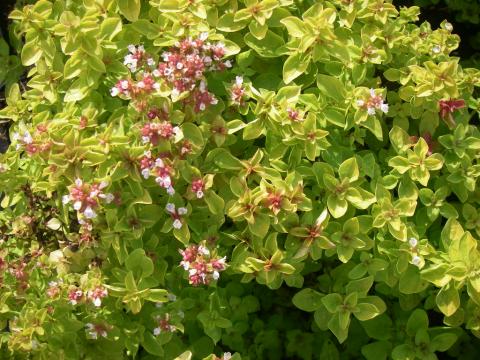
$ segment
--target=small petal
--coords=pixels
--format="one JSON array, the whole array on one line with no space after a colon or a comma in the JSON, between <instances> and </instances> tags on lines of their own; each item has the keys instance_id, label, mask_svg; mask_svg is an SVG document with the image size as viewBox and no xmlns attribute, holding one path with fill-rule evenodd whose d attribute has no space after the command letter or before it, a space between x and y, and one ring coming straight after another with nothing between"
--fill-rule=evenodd
<instances>
[{"instance_id":1,"label":"small petal","mask_svg":"<svg viewBox=\"0 0 480 360\"><path fill-rule=\"evenodd\" d=\"M187 214L188 211L187 208L183 207L179 207L181 208L178 208L178 213L179 215L183 215Z\"/></svg>"},{"instance_id":2,"label":"small petal","mask_svg":"<svg viewBox=\"0 0 480 360\"><path fill-rule=\"evenodd\" d=\"M166 211L172 214L176 213L175 212L175 205L172 203L167 203L166 206Z\"/></svg>"},{"instance_id":3,"label":"small petal","mask_svg":"<svg viewBox=\"0 0 480 360\"><path fill-rule=\"evenodd\" d=\"M79 210L80 210L82 206L82 202L80 201L76 201L73 206L74 209L78 211Z\"/></svg>"},{"instance_id":4,"label":"small petal","mask_svg":"<svg viewBox=\"0 0 480 360\"><path fill-rule=\"evenodd\" d=\"M94 210L90 207L87 207L84 212L84 214L87 219L91 219L96 217L97 215Z\"/></svg>"},{"instance_id":5,"label":"small petal","mask_svg":"<svg viewBox=\"0 0 480 360\"><path fill-rule=\"evenodd\" d=\"M63 196L62 197L62 203L64 204L68 204L70 201L70 195L65 195Z\"/></svg>"},{"instance_id":6,"label":"small petal","mask_svg":"<svg viewBox=\"0 0 480 360\"><path fill-rule=\"evenodd\" d=\"M180 220L179 219L175 219L175 221L173 223L173 227L176 229L180 229L182 228L182 224Z\"/></svg>"}]
</instances>

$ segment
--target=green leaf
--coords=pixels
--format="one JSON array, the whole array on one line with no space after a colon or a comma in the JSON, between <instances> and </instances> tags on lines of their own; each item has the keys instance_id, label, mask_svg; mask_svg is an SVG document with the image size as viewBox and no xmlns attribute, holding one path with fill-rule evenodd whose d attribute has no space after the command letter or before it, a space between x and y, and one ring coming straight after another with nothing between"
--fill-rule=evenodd
<instances>
[{"instance_id":1,"label":"green leaf","mask_svg":"<svg viewBox=\"0 0 480 360\"><path fill-rule=\"evenodd\" d=\"M345 179L349 179L351 183L352 182L356 181L359 177L359 170L357 161L355 157L345 160L339 167L339 175L342 180Z\"/></svg>"},{"instance_id":2,"label":"green leaf","mask_svg":"<svg viewBox=\"0 0 480 360\"><path fill-rule=\"evenodd\" d=\"M321 300L323 296L322 294L312 289L306 288L299 291L301 292L296 293L292 300L293 304L298 308L304 311L311 312L315 311L320 308L321 304L322 304Z\"/></svg>"},{"instance_id":3,"label":"green leaf","mask_svg":"<svg viewBox=\"0 0 480 360\"><path fill-rule=\"evenodd\" d=\"M438 351L442 352L446 351L452 347L455 343L457 341L458 337L456 334L452 333L445 333L436 336L433 338L430 344L432 351Z\"/></svg>"},{"instance_id":4,"label":"green leaf","mask_svg":"<svg viewBox=\"0 0 480 360\"><path fill-rule=\"evenodd\" d=\"M324 95L333 99L339 102L343 102L346 96L346 92L343 84L338 78L331 76L323 74L317 74L317 85L319 89Z\"/></svg>"},{"instance_id":5,"label":"green leaf","mask_svg":"<svg viewBox=\"0 0 480 360\"><path fill-rule=\"evenodd\" d=\"M453 282L449 282L448 284L440 289L436 297L436 303L439 308L441 312L447 316L451 316L456 312L460 305L460 299L458 291L454 286Z\"/></svg>"},{"instance_id":6,"label":"green leaf","mask_svg":"<svg viewBox=\"0 0 480 360\"><path fill-rule=\"evenodd\" d=\"M283 38L276 34L270 30L268 30L264 38L260 40L255 38L253 35L249 33L245 35L244 40L246 44L261 56L266 58L277 57L277 49L284 45Z\"/></svg>"},{"instance_id":7,"label":"green leaf","mask_svg":"<svg viewBox=\"0 0 480 360\"><path fill-rule=\"evenodd\" d=\"M31 40L24 45L21 52L21 60L23 65L26 66L30 66L34 64L40 59L42 55L42 51L41 49L35 41Z\"/></svg>"},{"instance_id":8,"label":"green leaf","mask_svg":"<svg viewBox=\"0 0 480 360\"><path fill-rule=\"evenodd\" d=\"M206 202L209 209L213 214L223 214L224 210L224 200L213 191L211 190L207 190L204 197L205 201Z\"/></svg>"},{"instance_id":9,"label":"green leaf","mask_svg":"<svg viewBox=\"0 0 480 360\"><path fill-rule=\"evenodd\" d=\"M141 0L117 0L117 3L119 7L120 13L125 16L126 19L132 22L138 20L141 8Z\"/></svg>"},{"instance_id":10,"label":"green leaf","mask_svg":"<svg viewBox=\"0 0 480 360\"><path fill-rule=\"evenodd\" d=\"M406 329L407 334L410 336L415 336L416 332L423 329L424 330L428 329L428 323L429 325L428 317L427 313L422 309L415 309L410 316L407 322Z\"/></svg>"},{"instance_id":11,"label":"green leaf","mask_svg":"<svg viewBox=\"0 0 480 360\"><path fill-rule=\"evenodd\" d=\"M283 80L285 84L288 84L294 80L301 75L304 74L308 67L310 60L303 54L298 52L290 55L284 63L283 68Z\"/></svg>"}]
</instances>

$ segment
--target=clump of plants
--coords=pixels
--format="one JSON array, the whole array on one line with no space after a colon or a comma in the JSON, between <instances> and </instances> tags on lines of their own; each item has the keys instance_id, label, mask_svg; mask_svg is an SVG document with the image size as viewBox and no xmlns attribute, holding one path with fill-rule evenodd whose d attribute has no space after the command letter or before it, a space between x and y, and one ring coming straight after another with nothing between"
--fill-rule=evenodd
<instances>
[{"instance_id":1,"label":"clump of plants","mask_svg":"<svg viewBox=\"0 0 480 360\"><path fill-rule=\"evenodd\" d=\"M330 1L250 0L241 1L127 0L41 0L11 12L12 32L25 41L19 58L29 73L25 89L16 84L7 87L7 103L0 116L11 121L9 150L0 157L1 208L0 217L0 301L1 355L10 358L115 359L278 359L283 358L328 359L434 359L443 351L453 358L477 358L476 338L480 336L480 211L476 182L480 174L480 135L478 125L480 70L460 67L458 59L449 55L460 43L450 22L435 30L427 23L417 24L419 8L398 8L384 0Z\"/></svg>"}]
</instances>

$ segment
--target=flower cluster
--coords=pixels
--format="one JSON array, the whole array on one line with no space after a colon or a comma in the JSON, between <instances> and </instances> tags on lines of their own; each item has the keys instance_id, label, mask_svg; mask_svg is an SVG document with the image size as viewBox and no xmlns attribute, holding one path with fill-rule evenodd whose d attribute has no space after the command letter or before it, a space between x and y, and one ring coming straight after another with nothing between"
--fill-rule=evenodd
<instances>
[{"instance_id":1,"label":"flower cluster","mask_svg":"<svg viewBox=\"0 0 480 360\"><path fill-rule=\"evenodd\" d=\"M170 122L164 121L159 123L155 123L151 122L144 125L141 131L143 143L150 143L155 146L158 145L159 139L169 140L176 135L180 133L181 129L177 126L173 126Z\"/></svg>"},{"instance_id":2,"label":"flower cluster","mask_svg":"<svg viewBox=\"0 0 480 360\"><path fill-rule=\"evenodd\" d=\"M302 112L294 108L289 107L287 110L288 117L291 121L296 122L300 122L304 120Z\"/></svg>"},{"instance_id":3,"label":"flower cluster","mask_svg":"<svg viewBox=\"0 0 480 360\"><path fill-rule=\"evenodd\" d=\"M188 273L189 283L194 286L204 285L208 285L211 281L218 280L221 271L226 270L226 257L221 258L212 255L209 249L203 245L190 245L184 251L180 250L180 254L182 255L182 260L180 264Z\"/></svg>"},{"instance_id":4,"label":"flower cluster","mask_svg":"<svg viewBox=\"0 0 480 360\"><path fill-rule=\"evenodd\" d=\"M152 173L155 177L155 180L158 185L166 189L168 194L173 195L175 191L172 184L172 180L173 170L171 166L166 163L166 160L160 157L154 158L152 155L151 151L146 151L143 156L140 160L140 167L142 176L146 179L148 179Z\"/></svg>"},{"instance_id":5,"label":"flower cluster","mask_svg":"<svg viewBox=\"0 0 480 360\"><path fill-rule=\"evenodd\" d=\"M220 43L213 44L206 41L209 33L202 33L198 38L194 39L190 37L179 42L173 47L162 54L162 62L159 63L158 68L154 73L166 81L172 88L172 95L177 96L183 92L197 90L193 92L194 110L197 112L202 111L210 104L216 104L217 100L213 94L209 93L203 80L206 72L220 70L231 67L230 61L221 61L225 54L225 48L224 44Z\"/></svg>"},{"instance_id":6,"label":"flower cluster","mask_svg":"<svg viewBox=\"0 0 480 360\"><path fill-rule=\"evenodd\" d=\"M91 301L95 307L100 307L102 303L102 299L108 296L108 291L102 286L96 286L96 287L86 292L86 294L80 288L72 287L68 292L68 300L72 305L76 305L80 303L85 299L85 294L87 300Z\"/></svg>"},{"instance_id":7,"label":"flower cluster","mask_svg":"<svg viewBox=\"0 0 480 360\"><path fill-rule=\"evenodd\" d=\"M140 68L146 65L150 67L154 67L155 63L154 59L145 52L144 46L141 45L137 47L133 45L129 45L128 48L129 53L124 57L124 64L128 67L131 72L136 72Z\"/></svg>"},{"instance_id":8,"label":"flower cluster","mask_svg":"<svg viewBox=\"0 0 480 360\"><path fill-rule=\"evenodd\" d=\"M366 101L362 99L357 100L356 104L360 107L366 109L368 114L371 115L375 115L377 109L384 113L388 113L389 108L387 103L384 102L384 99L382 95L378 95L376 94L374 88L370 89L370 95L368 99Z\"/></svg>"},{"instance_id":9,"label":"flower cluster","mask_svg":"<svg viewBox=\"0 0 480 360\"><path fill-rule=\"evenodd\" d=\"M69 290L68 294L68 298L69 302L73 305L77 305L79 303L83 300L83 295L84 295L82 290L78 288L73 288Z\"/></svg>"},{"instance_id":10,"label":"flower cluster","mask_svg":"<svg viewBox=\"0 0 480 360\"><path fill-rule=\"evenodd\" d=\"M241 106L245 104L246 95L245 92L245 88L243 82L243 77L239 76L236 76L235 82L230 89L230 92L231 100L233 104Z\"/></svg>"},{"instance_id":11,"label":"flower cluster","mask_svg":"<svg viewBox=\"0 0 480 360\"><path fill-rule=\"evenodd\" d=\"M157 323L158 326L154 328L153 332L154 336L158 336L162 333L169 332L173 332L177 330L175 326L170 323L170 318L169 314L164 315L166 316L160 317L162 316L157 316L155 319Z\"/></svg>"},{"instance_id":12,"label":"flower cluster","mask_svg":"<svg viewBox=\"0 0 480 360\"><path fill-rule=\"evenodd\" d=\"M98 339L99 336L106 338L111 327L107 324L97 323L87 323L85 326L87 335L90 339L94 339L94 340Z\"/></svg>"},{"instance_id":13,"label":"flower cluster","mask_svg":"<svg viewBox=\"0 0 480 360\"><path fill-rule=\"evenodd\" d=\"M81 179L77 178L74 185L70 189L70 193L62 197L63 204L67 204L73 201L73 208L81 214L85 218L88 220L95 218L98 214L94 211L99 205L100 198L108 204L114 200L114 195L110 193L104 193L102 190L108 186L108 182L94 183L92 184L84 183ZM79 222L83 225L85 222L82 218Z\"/></svg>"},{"instance_id":14,"label":"flower cluster","mask_svg":"<svg viewBox=\"0 0 480 360\"><path fill-rule=\"evenodd\" d=\"M418 240L417 239L412 237L413 238L410 238L408 242L409 242L410 248L412 252L412 258L411 263L416 266L419 267L421 266L422 259L421 258L418 254L417 248L418 244Z\"/></svg>"},{"instance_id":15,"label":"flower cluster","mask_svg":"<svg viewBox=\"0 0 480 360\"><path fill-rule=\"evenodd\" d=\"M204 185L205 187L204 181L200 178L201 179L196 179L192 181L191 185L191 189L198 199L203 198L204 194Z\"/></svg>"},{"instance_id":16,"label":"flower cluster","mask_svg":"<svg viewBox=\"0 0 480 360\"><path fill-rule=\"evenodd\" d=\"M179 207L177 210L173 203L167 203L166 207L166 211L170 214L173 220L173 224L172 226L176 229L181 229L183 225L181 216L187 214L188 210L184 207Z\"/></svg>"},{"instance_id":17,"label":"flower cluster","mask_svg":"<svg viewBox=\"0 0 480 360\"><path fill-rule=\"evenodd\" d=\"M17 142L16 147L17 150L24 148L27 154L31 156L35 154L40 153L47 151L51 148L51 142L47 141L48 142L43 142L33 138L29 131L25 131L22 137L18 132L13 133L12 140Z\"/></svg>"}]
</instances>

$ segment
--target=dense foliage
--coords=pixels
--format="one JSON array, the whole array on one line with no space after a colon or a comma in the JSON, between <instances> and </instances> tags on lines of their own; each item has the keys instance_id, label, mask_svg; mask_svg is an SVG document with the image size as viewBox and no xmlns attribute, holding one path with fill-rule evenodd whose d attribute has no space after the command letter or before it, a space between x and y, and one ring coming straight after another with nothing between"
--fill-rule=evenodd
<instances>
[{"instance_id":1,"label":"dense foliage","mask_svg":"<svg viewBox=\"0 0 480 360\"><path fill-rule=\"evenodd\" d=\"M458 58L450 56L460 42L450 22L435 30L427 23L417 25L418 7L396 9L389 1L185 0L41 0L11 12L14 36L25 39L19 59L28 70L27 86L11 85L0 117L11 120L11 147L0 157L0 182L3 193L0 216L0 267L2 271L0 300L1 354L4 358L113 359L129 358L202 359L348 359L436 359L438 353L448 352L453 358L478 359L476 336L480 338L480 210L476 182L480 174L480 133L478 129L480 70L460 67Z\"/></svg>"}]
</instances>

